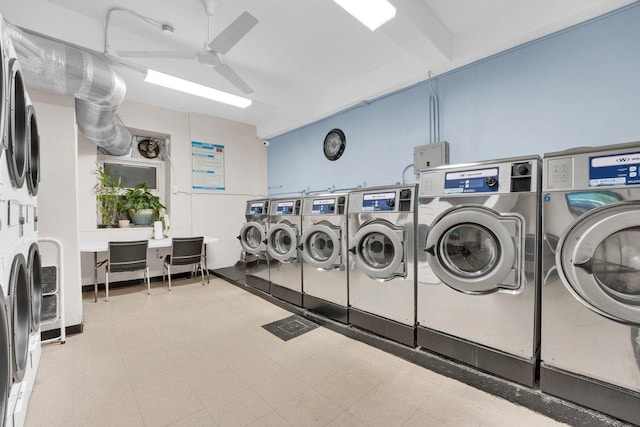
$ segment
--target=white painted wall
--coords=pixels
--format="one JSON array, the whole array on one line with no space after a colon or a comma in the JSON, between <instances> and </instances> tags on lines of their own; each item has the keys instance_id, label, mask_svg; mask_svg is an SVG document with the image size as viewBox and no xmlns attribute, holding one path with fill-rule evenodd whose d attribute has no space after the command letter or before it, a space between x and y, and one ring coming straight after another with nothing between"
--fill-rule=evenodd
<instances>
[{"instance_id":1,"label":"white painted wall","mask_svg":"<svg viewBox=\"0 0 640 427\"><path fill-rule=\"evenodd\" d=\"M82 323L80 283L80 273L79 234L77 226L79 215L77 167L78 163L77 152L77 129L75 121L74 99L34 90L29 90L29 94L36 110L40 139L41 167L41 182L38 193L39 221L39 237L52 237L61 241L64 249L64 276L66 325L76 325ZM41 250L44 266L54 265L57 258L57 249L49 243L41 244Z\"/></svg>"},{"instance_id":2,"label":"white painted wall","mask_svg":"<svg viewBox=\"0 0 640 427\"><path fill-rule=\"evenodd\" d=\"M169 178L165 203L171 220L170 236L208 235L219 238L219 242L208 246L208 268L213 269L232 265L239 259L240 249L236 236L244 220L245 200L266 194L266 149L257 138L256 130L254 126L205 115L184 113L133 102L125 102L117 112L127 127L170 135L170 151L172 166L167 165L165 171ZM41 227L40 235L63 238L67 254L66 301L67 325L82 323L81 285L93 284L93 254L79 254L79 240L135 239L151 237L151 229L97 229L93 187L97 156L96 147L81 134L77 134L73 99L30 90L37 109L42 143L42 163L43 177L39 200ZM191 192L191 144L192 140L225 145L225 192ZM169 252L168 248L149 252L152 276L160 276L162 272L161 258ZM101 269L99 276L100 283L104 280L104 273ZM123 280L129 277L120 275L113 280ZM172 191L173 185L177 185L177 194Z\"/></svg>"}]
</instances>

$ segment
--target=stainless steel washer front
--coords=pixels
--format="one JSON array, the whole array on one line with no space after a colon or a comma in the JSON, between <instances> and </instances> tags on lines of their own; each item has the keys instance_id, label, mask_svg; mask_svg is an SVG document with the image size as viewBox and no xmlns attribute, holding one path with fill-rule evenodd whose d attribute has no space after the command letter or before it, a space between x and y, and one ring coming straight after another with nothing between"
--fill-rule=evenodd
<instances>
[{"instance_id":1,"label":"stainless steel washer front","mask_svg":"<svg viewBox=\"0 0 640 427\"><path fill-rule=\"evenodd\" d=\"M302 215L303 232L300 238L300 245L302 257L303 287L303 306L311 310L343 323L348 323L348 275L346 267L347 259L347 194L332 194L308 196L303 200Z\"/></svg>"},{"instance_id":2,"label":"stainless steel washer front","mask_svg":"<svg viewBox=\"0 0 640 427\"><path fill-rule=\"evenodd\" d=\"M421 173L418 213L419 235L419 251L417 295L417 343L425 349L449 357L477 368L528 386L534 386L540 342L539 309L540 277L539 273L541 160L537 155L467 164L442 166Z\"/></svg>"},{"instance_id":3,"label":"stainless steel washer front","mask_svg":"<svg viewBox=\"0 0 640 427\"><path fill-rule=\"evenodd\" d=\"M640 177L640 142L594 148L584 148L546 154L543 197L544 242L543 247L542 328L540 387L543 391L614 416L628 422L640 425L640 293Z\"/></svg>"},{"instance_id":4,"label":"stainless steel washer front","mask_svg":"<svg viewBox=\"0 0 640 427\"><path fill-rule=\"evenodd\" d=\"M242 250L251 257L247 257L246 275L246 284L267 293L270 292L269 256L266 249L266 240L269 224L268 207L269 209L269 199L247 200L245 214L246 223L242 225L238 237Z\"/></svg>"}]
</instances>

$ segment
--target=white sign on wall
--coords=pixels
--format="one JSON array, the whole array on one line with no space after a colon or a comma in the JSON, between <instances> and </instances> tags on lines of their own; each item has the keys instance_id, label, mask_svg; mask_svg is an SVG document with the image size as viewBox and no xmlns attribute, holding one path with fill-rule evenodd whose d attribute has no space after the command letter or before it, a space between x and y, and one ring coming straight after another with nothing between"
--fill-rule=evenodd
<instances>
[{"instance_id":1,"label":"white sign on wall","mask_svg":"<svg viewBox=\"0 0 640 427\"><path fill-rule=\"evenodd\" d=\"M224 145L204 143L196 141L191 141L192 175L192 190L225 190L224 161Z\"/></svg>"}]
</instances>

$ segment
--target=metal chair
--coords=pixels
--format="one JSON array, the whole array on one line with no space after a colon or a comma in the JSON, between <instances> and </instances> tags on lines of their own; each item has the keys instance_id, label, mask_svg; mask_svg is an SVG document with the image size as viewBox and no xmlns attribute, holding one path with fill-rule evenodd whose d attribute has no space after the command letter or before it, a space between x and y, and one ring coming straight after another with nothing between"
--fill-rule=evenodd
<instances>
[{"instance_id":1,"label":"metal chair","mask_svg":"<svg viewBox=\"0 0 640 427\"><path fill-rule=\"evenodd\" d=\"M202 277L202 284L205 285L204 278L203 245L204 237L189 237L185 238L172 238L172 253L166 256L163 263L163 284L165 280L165 274L164 270L166 269L168 274L169 291L171 291L171 266L184 265L196 265L196 267L200 269Z\"/></svg>"},{"instance_id":2,"label":"metal chair","mask_svg":"<svg viewBox=\"0 0 640 427\"><path fill-rule=\"evenodd\" d=\"M109 242L108 247L108 258L100 263L96 264L96 269L106 264L105 277L106 301L109 301L109 273L130 272L144 270L148 293L150 295L150 277L147 261L148 240L140 240L138 241Z\"/></svg>"}]
</instances>

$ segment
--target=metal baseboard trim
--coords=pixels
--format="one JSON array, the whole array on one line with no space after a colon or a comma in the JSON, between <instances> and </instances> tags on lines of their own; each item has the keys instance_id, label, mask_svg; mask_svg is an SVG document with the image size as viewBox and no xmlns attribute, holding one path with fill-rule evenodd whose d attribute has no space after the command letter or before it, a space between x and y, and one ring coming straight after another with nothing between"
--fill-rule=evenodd
<instances>
[{"instance_id":1,"label":"metal baseboard trim","mask_svg":"<svg viewBox=\"0 0 640 427\"><path fill-rule=\"evenodd\" d=\"M270 293L270 282L257 276L247 275L245 280L247 285L266 293Z\"/></svg>"},{"instance_id":2,"label":"metal baseboard trim","mask_svg":"<svg viewBox=\"0 0 640 427\"><path fill-rule=\"evenodd\" d=\"M640 394L609 384L564 371L542 364L540 375L540 388L544 392L605 413L629 423L640 425Z\"/></svg>"},{"instance_id":3,"label":"metal baseboard trim","mask_svg":"<svg viewBox=\"0 0 640 427\"><path fill-rule=\"evenodd\" d=\"M233 279L221 269L217 269L213 274L242 289L292 313L305 317L335 332L372 346L429 370L456 380L542 414L560 422L572 425L591 425L621 427L627 426L627 424L595 410L589 409L564 399L542 392L538 389L524 387L519 384L488 374L470 366L462 364L418 348L412 348L362 329L338 322L304 308L295 306L244 284L242 280Z\"/></svg>"},{"instance_id":4,"label":"metal baseboard trim","mask_svg":"<svg viewBox=\"0 0 640 427\"><path fill-rule=\"evenodd\" d=\"M314 297L308 294L303 294L303 302L302 306L317 313L342 323L347 324L349 323L348 318L348 308L319 298Z\"/></svg>"},{"instance_id":5,"label":"metal baseboard trim","mask_svg":"<svg viewBox=\"0 0 640 427\"><path fill-rule=\"evenodd\" d=\"M293 290L276 284L271 282L271 294L275 297L288 302L297 306L302 306L302 293Z\"/></svg>"},{"instance_id":6,"label":"metal baseboard trim","mask_svg":"<svg viewBox=\"0 0 640 427\"><path fill-rule=\"evenodd\" d=\"M418 326L417 331L417 344L426 350L431 351L482 370L529 387L533 387L535 383L536 365L533 361L524 360L477 344L430 329Z\"/></svg>"},{"instance_id":7,"label":"metal baseboard trim","mask_svg":"<svg viewBox=\"0 0 640 427\"><path fill-rule=\"evenodd\" d=\"M415 328L404 324L369 313L364 312L353 308L348 308L349 318L351 324L406 345L410 347L415 347Z\"/></svg>"}]
</instances>

